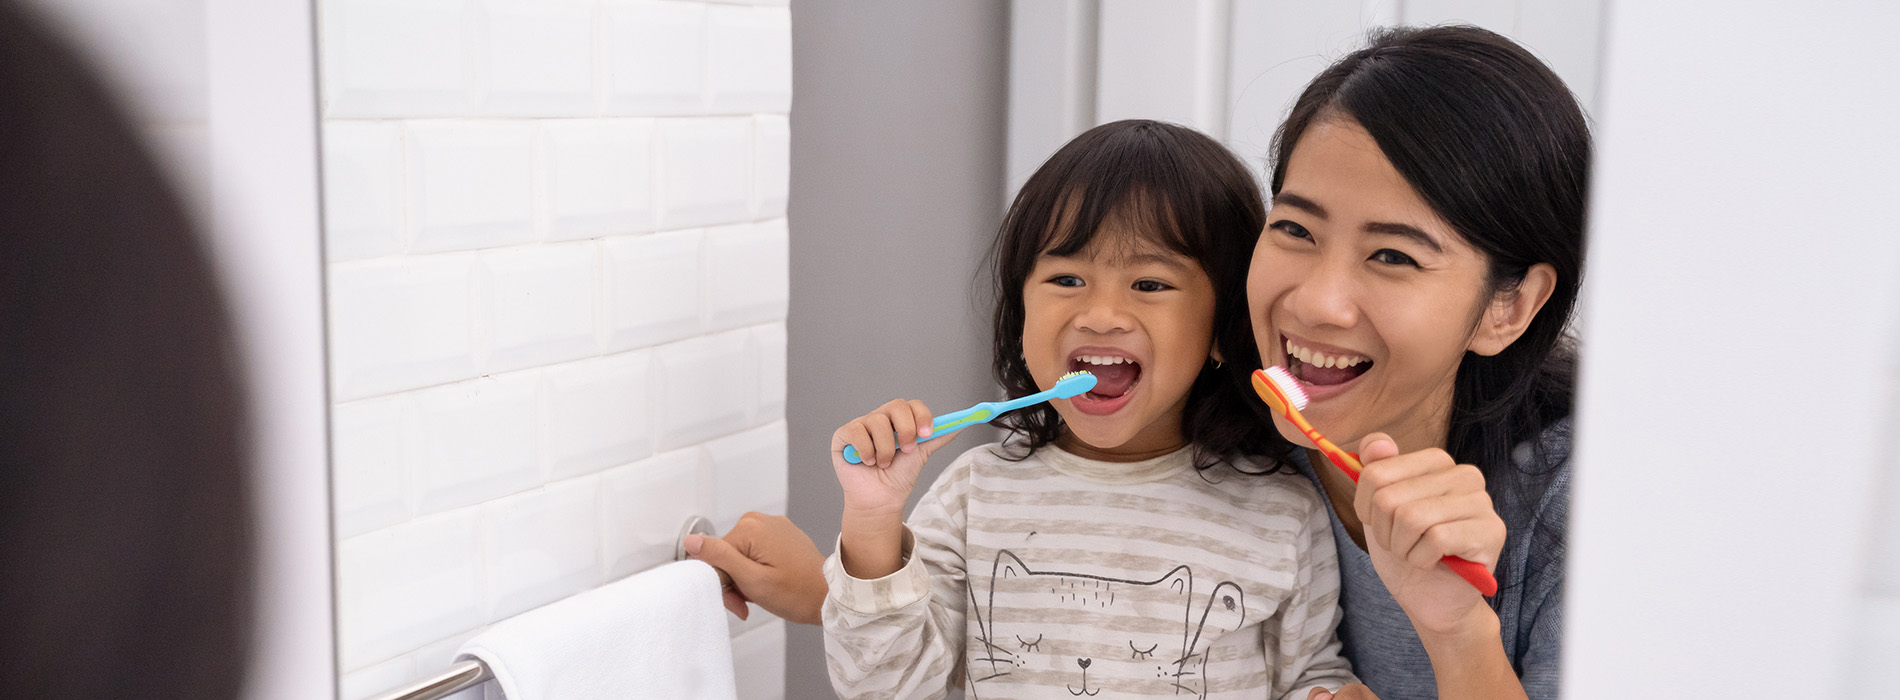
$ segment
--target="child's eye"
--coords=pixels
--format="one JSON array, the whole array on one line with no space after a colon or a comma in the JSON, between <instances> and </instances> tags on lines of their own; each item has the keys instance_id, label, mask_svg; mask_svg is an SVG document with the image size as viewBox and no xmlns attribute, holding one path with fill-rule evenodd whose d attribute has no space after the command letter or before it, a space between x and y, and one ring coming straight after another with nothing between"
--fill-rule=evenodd
<instances>
[{"instance_id":1,"label":"child's eye","mask_svg":"<svg viewBox=\"0 0 1900 700\"><path fill-rule=\"evenodd\" d=\"M1407 254L1391 249L1380 249L1370 256L1370 260L1390 265L1402 266L1419 267L1418 263Z\"/></svg>"},{"instance_id":2,"label":"child's eye","mask_svg":"<svg viewBox=\"0 0 1900 700\"><path fill-rule=\"evenodd\" d=\"M1312 238L1311 232L1298 223L1288 220L1281 220L1270 223L1269 227L1286 235L1295 239L1308 240Z\"/></svg>"},{"instance_id":3,"label":"child's eye","mask_svg":"<svg viewBox=\"0 0 1900 700\"><path fill-rule=\"evenodd\" d=\"M1155 280L1141 280L1136 282L1132 286L1133 289L1140 292L1158 292L1167 290L1173 287L1163 282Z\"/></svg>"},{"instance_id":4,"label":"child's eye","mask_svg":"<svg viewBox=\"0 0 1900 700\"><path fill-rule=\"evenodd\" d=\"M1056 275L1048 280L1048 282L1062 287L1080 287L1085 285L1082 279L1073 275Z\"/></svg>"}]
</instances>

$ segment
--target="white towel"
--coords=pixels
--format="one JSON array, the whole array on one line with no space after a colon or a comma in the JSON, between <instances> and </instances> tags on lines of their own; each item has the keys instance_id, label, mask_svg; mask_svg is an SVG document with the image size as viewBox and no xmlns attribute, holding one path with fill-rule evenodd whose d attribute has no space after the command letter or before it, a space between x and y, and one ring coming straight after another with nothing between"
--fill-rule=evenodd
<instances>
[{"instance_id":1,"label":"white towel","mask_svg":"<svg viewBox=\"0 0 1900 700\"><path fill-rule=\"evenodd\" d=\"M460 647L458 658L479 658L495 675L507 700L623 700L637 698L663 698L685 700L735 700L735 688L730 639L717 574L701 561L683 561L662 566L497 623Z\"/></svg>"}]
</instances>

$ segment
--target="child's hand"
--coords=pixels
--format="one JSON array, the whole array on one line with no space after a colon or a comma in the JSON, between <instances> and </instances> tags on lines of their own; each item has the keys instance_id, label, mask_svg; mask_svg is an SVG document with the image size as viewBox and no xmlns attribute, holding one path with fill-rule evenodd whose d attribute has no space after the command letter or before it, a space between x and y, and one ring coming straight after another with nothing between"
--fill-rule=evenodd
<instances>
[{"instance_id":1,"label":"child's hand","mask_svg":"<svg viewBox=\"0 0 1900 700\"><path fill-rule=\"evenodd\" d=\"M844 509L839 554L846 573L860 579L877 579L896 571L902 563L903 507L928 456L952 441L950 437L918 444L919 437L929 437L933 415L921 401L893 400L875 411L845 424L834 433L830 450L834 468L844 493ZM864 463L850 465L841 455L846 446L854 446Z\"/></svg>"},{"instance_id":2,"label":"child's hand","mask_svg":"<svg viewBox=\"0 0 1900 700\"><path fill-rule=\"evenodd\" d=\"M947 439L918 443L920 439L929 438L933 415L921 401L892 400L873 412L848 422L834 433L831 446L833 466L844 492L845 517L879 517L901 522L903 508L922 466L931 454L951 441ZM842 453L846 446L854 446L863 464L845 463Z\"/></svg>"}]
</instances>

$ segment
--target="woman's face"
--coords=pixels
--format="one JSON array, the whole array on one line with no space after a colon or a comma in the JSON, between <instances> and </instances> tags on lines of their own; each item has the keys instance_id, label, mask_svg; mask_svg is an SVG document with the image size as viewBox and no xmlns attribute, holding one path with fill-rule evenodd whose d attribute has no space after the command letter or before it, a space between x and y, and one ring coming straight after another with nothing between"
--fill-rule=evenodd
<instances>
[{"instance_id":1,"label":"woman's face","mask_svg":"<svg viewBox=\"0 0 1900 700\"><path fill-rule=\"evenodd\" d=\"M1248 285L1250 315L1264 365L1284 365L1301 381L1311 400L1303 415L1330 439L1352 451L1369 432L1386 432L1406 451L1445 445L1455 374L1466 351L1494 354L1504 348L1493 334L1479 331L1488 321L1487 261L1429 207L1387 160L1370 135L1350 118L1331 118L1311 125L1292 151L1281 191L1275 196L1251 263ZM1276 417L1276 427L1292 441L1309 444L1284 418Z\"/></svg>"}]
</instances>

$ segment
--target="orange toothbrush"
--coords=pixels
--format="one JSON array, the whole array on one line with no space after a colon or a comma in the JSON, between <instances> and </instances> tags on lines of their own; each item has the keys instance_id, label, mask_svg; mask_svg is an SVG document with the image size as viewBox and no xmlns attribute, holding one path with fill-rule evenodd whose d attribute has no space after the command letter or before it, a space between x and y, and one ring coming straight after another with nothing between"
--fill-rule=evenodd
<instances>
[{"instance_id":1,"label":"orange toothbrush","mask_svg":"<svg viewBox=\"0 0 1900 700\"><path fill-rule=\"evenodd\" d=\"M1307 421L1299 411L1307 405L1309 398L1304 390L1284 367L1272 366L1253 372L1252 383L1257 394L1275 411L1279 413L1296 427L1333 463L1356 483L1364 466L1357 455L1344 450L1328 440ZM1495 579L1484 566L1455 556L1446 556L1440 561L1487 597L1495 595L1498 587Z\"/></svg>"}]
</instances>

